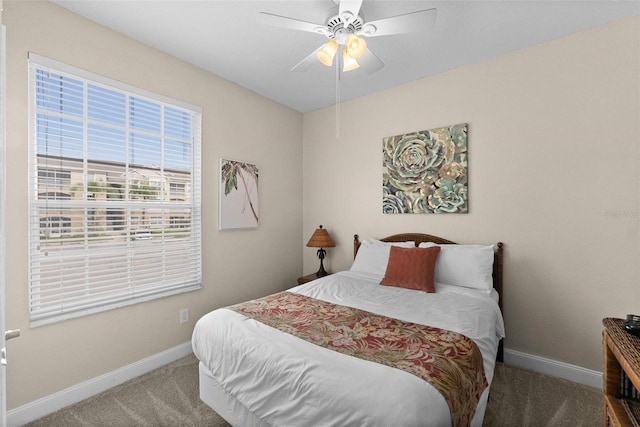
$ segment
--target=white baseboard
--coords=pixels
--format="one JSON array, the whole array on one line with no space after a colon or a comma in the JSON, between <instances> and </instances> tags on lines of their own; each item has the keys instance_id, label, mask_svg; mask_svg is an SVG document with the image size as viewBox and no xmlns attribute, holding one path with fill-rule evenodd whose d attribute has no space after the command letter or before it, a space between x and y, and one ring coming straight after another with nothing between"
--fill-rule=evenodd
<instances>
[{"instance_id":1,"label":"white baseboard","mask_svg":"<svg viewBox=\"0 0 640 427\"><path fill-rule=\"evenodd\" d=\"M103 375L8 411L7 416L7 426L12 427L17 427L35 420L54 412L64 407L83 400L186 356L192 353L191 343L187 342L180 345ZM602 389L602 373L577 366L513 350L505 349L504 354L505 363L515 367L561 378L578 383Z\"/></svg>"},{"instance_id":2,"label":"white baseboard","mask_svg":"<svg viewBox=\"0 0 640 427\"><path fill-rule=\"evenodd\" d=\"M603 387L603 376L602 372L592 370L558 361L524 353L513 350L504 349L504 360L506 364L519 368L561 378L600 389Z\"/></svg>"},{"instance_id":3,"label":"white baseboard","mask_svg":"<svg viewBox=\"0 0 640 427\"><path fill-rule=\"evenodd\" d=\"M37 400L11 410L7 414L7 427L17 427L35 420L54 412L64 407L78 402L116 386L188 355L192 353L191 341L182 344L118 369Z\"/></svg>"}]
</instances>

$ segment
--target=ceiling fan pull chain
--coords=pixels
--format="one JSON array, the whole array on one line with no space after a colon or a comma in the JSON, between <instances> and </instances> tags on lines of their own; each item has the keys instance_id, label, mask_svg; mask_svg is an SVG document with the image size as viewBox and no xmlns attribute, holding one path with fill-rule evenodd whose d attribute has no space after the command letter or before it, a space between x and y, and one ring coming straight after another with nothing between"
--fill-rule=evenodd
<instances>
[{"instance_id":1,"label":"ceiling fan pull chain","mask_svg":"<svg viewBox=\"0 0 640 427\"><path fill-rule=\"evenodd\" d=\"M340 123L340 81L341 59L341 55L337 55L336 66L335 65L336 73L336 102L335 106L336 122L336 139L339 139Z\"/></svg>"}]
</instances>

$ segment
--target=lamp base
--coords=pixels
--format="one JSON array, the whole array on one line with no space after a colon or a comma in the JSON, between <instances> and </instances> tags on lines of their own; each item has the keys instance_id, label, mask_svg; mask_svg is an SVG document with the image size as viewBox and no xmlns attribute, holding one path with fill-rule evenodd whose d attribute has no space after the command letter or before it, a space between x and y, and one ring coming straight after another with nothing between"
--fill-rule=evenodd
<instances>
[{"instance_id":1,"label":"lamp base","mask_svg":"<svg viewBox=\"0 0 640 427\"><path fill-rule=\"evenodd\" d=\"M323 260L325 256L326 252L323 248L320 248L317 253L320 260L320 267L316 274L316 277L323 277L327 275L329 274L325 271L323 264Z\"/></svg>"},{"instance_id":2,"label":"lamp base","mask_svg":"<svg viewBox=\"0 0 640 427\"><path fill-rule=\"evenodd\" d=\"M316 273L316 277L323 277L328 275L329 273L323 269L322 263L320 268Z\"/></svg>"}]
</instances>

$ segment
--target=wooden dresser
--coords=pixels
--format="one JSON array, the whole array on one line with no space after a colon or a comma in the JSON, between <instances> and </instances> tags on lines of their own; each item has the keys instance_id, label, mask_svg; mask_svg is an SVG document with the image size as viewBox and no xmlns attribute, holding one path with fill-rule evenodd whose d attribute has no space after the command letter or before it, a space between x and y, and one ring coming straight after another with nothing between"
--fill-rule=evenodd
<instances>
[{"instance_id":1,"label":"wooden dresser","mask_svg":"<svg viewBox=\"0 0 640 427\"><path fill-rule=\"evenodd\" d=\"M640 338L629 334L623 329L623 319L605 318L603 322L605 328L603 334L604 367L603 371L604 379L603 383L604 393L604 426L636 426L640 425L640 381Z\"/></svg>"}]
</instances>

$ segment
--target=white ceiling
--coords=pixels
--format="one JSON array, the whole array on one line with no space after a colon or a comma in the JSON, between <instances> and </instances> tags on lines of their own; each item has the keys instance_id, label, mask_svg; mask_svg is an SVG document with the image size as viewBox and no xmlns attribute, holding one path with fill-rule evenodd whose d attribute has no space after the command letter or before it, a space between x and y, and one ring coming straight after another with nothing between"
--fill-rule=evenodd
<instances>
[{"instance_id":1,"label":"white ceiling","mask_svg":"<svg viewBox=\"0 0 640 427\"><path fill-rule=\"evenodd\" d=\"M306 112L334 104L336 100L336 70L319 64L304 72L291 72L291 68L327 40L321 35L273 27L256 23L258 12L266 12L320 24L337 14L338 7L332 0L246 1L199 0L52 0L58 4L90 19L301 112ZM369 21L435 7L438 11L435 31L379 37L367 39L368 46L386 65L382 70L370 75L360 69L346 73L341 77L340 99L344 101L556 38L634 15L640 15L640 0L616 1L549 0L545 1L494 1L364 0L360 14L365 21Z\"/></svg>"}]
</instances>

